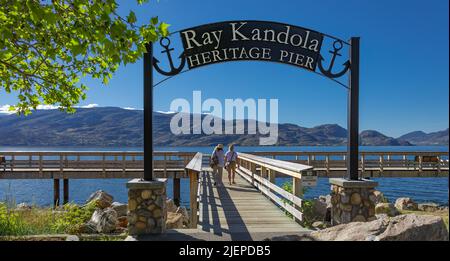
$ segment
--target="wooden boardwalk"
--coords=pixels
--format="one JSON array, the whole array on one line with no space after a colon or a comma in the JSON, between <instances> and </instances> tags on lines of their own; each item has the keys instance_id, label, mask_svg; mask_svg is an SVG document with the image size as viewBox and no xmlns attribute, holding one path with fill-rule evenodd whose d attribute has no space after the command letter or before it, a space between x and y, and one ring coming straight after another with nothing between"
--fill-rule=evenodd
<instances>
[{"instance_id":1,"label":"wooden boardwalk","mask_svg":"<svg viewBox=\"0 0 450 261\"><path fill-rule=\"evenodd\" d=\"M199 218L198 229L204 232L208 232L220 237L226 237L232 240L255 240L261 234L276 236L290 234L303 234L309 231L287 216L284 212L249 183L237 174L235 180L236 184L229 185L226 170L224 170L223 177L223 186L213 186L214 181L210 168L204 168L200 176L199 207Z\"/></svg>"}]
</instances>

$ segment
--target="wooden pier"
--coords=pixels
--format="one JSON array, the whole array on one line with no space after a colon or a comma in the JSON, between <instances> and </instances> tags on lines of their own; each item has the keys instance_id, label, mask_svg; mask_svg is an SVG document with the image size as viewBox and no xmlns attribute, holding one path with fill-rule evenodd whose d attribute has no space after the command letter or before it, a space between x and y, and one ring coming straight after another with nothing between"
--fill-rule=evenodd
<instances>
[{"instance_id":1,"label":"wooden pier","mask_svg":"<svg viewBox=\"0 0 450 261\"><path fill-rule=\"evenodd\" d=\"M55 203L61 202L66 203L69 199L69 179L95 179L116 178L129 179L143 177L143 151L6 151L0 153L4 161L0 163L0 179L54 179L54 193ZM360 152L360 176L365 177L448 177L449 169L448 152ZM281 152L251 152L251 155L283 161L286 166L291 163L295 163L312 166L315 175L319 177L344 177L346 173L346 152L327 152L283 151ZM185 169L197 153L191 152L162 151L154 153L154 176L174 179L173 193L175 202L179 204L180 194L180 179L194 177ZM284 173L274 170L272 177L287 177ZM63 201L59 200L60 179L63 184Z\"/></svg>"},{"instance_id":2,"label":"wooden pier","mask_svg":"<svg viewBox=\"0 0 450 261\"><path fill-rule=\"evenodd\" d=\"M345 163L345 152L265 152L239 153L239 166L237 170L236 184L228 185L226 171L223 176L225 187L214 187L212 173L208 164L209 156L201 153L164 151L154 153L154 177L173 178L173 197L176 204L180 203L180 179L189 177L190 197L190 210L191 228L173 235L188 234L193 238L203 238L207 240L253 240L271 236L290 234L301 234L307 231L298 224L303 219L301 211L303 186L314 186L314 180L318 177L344 177L346 168ZM0 166L0 179L54 179L54 204L69 202L69 179L105 179L114 178L129 179L143 177L143 152L123 151L71 151L21 152L0 152L5 161ZM362 152L360 158L360 177L448 177L448 153L442 152ZM292 191L287 191L275 184L276 177L292 178ZM61 179L63 184L63 200L60 202L60 187Z\"/></svg>"}]
</instances>

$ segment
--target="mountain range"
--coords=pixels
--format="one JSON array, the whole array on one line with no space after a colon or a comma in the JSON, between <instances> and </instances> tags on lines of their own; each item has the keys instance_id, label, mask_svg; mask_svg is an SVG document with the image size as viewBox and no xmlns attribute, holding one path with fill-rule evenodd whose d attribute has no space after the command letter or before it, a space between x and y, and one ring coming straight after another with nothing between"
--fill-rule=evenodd
<instances>
[{"instance_id":1,"label":"mountain range","mask_svg":"<svg viewBox=\"0 0 450 261\"><path fill-rule=\"evenodd\" d=\"M0 116L0 146L80 146L103 147L121 146L138 147L143 146L143 110L130 110L114 107L98 107L89 109L79 108L75 114L69 114L56 110L36 110L30 116L4 115ZM258 146L261 134L249 134L241 135L237 134L227 135L186 134L176 135L171 132L169 125L173 114L153 112L154 132L153 138L155 146L210 146L219 143L235 143L242 146ZM335 124L327 124L309 128L303 127L293 124L278 124L278 141L276 145L285 146L337 146L346 144L347 129ZM375 130L365 130L360 133L360 145L370 146L448 145L449 138L448 129L428 134L420 131L411 132L398 138L389 137ZM222 122L222 126L225 126L225 121L219 118ZM247 119L244 124L245 130L248 123ZM201 115L202 119L207 115Z\"/></svg>"}]
</instances>

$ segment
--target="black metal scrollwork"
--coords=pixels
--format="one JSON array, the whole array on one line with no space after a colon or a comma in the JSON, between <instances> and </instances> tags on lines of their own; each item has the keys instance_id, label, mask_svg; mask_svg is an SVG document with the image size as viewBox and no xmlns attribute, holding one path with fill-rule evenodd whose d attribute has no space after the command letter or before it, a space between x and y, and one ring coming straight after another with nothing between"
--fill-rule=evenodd
<instances>
[{"instance_id":1,"label":"black metal scrollwork","mask_svg":"<svg viewBox=\"0 0 450 261\"><path fill-rule=\"evenodd\" d=\"M170 43L170 39L166 37L162 37L160 41L160 45L166 50L160 52L162 53L166 53L169 61L170 68L171 70L167 72L162 70L159 66L158 63L161 61L157 60L159 59L153 58L153 65L156 70L157 71L161 74L167 76L173 76L181 72L184 67L186 60L186 59L183 52L178 58L182 59L181 60L179 67L175 67L173 62L172 57L170 52L174 50L174 48L169 48ZM166 43L163 42L166 41Z\"/></svg>"},{"instance_id":2,"label":"black metal scrollwork","mask_svg":"<svg viewBox=\"0 0 450 261\"><path fill-rule=\"evenodd\" d=\"M337 78L343 76L350 68L350 61L347 61L343 64L344 68L341 72L337 73L332 73L332 71L336 57L342 55L338 52L342 49L343 45L342 41L338 40L335 40L333 44L333 51L329 51L332 55L330 63L328 69L324 69L322 62L325 60L321 54L318 63L319 69L322 74L330 78Z\"/></svg>"}]
</instances>

